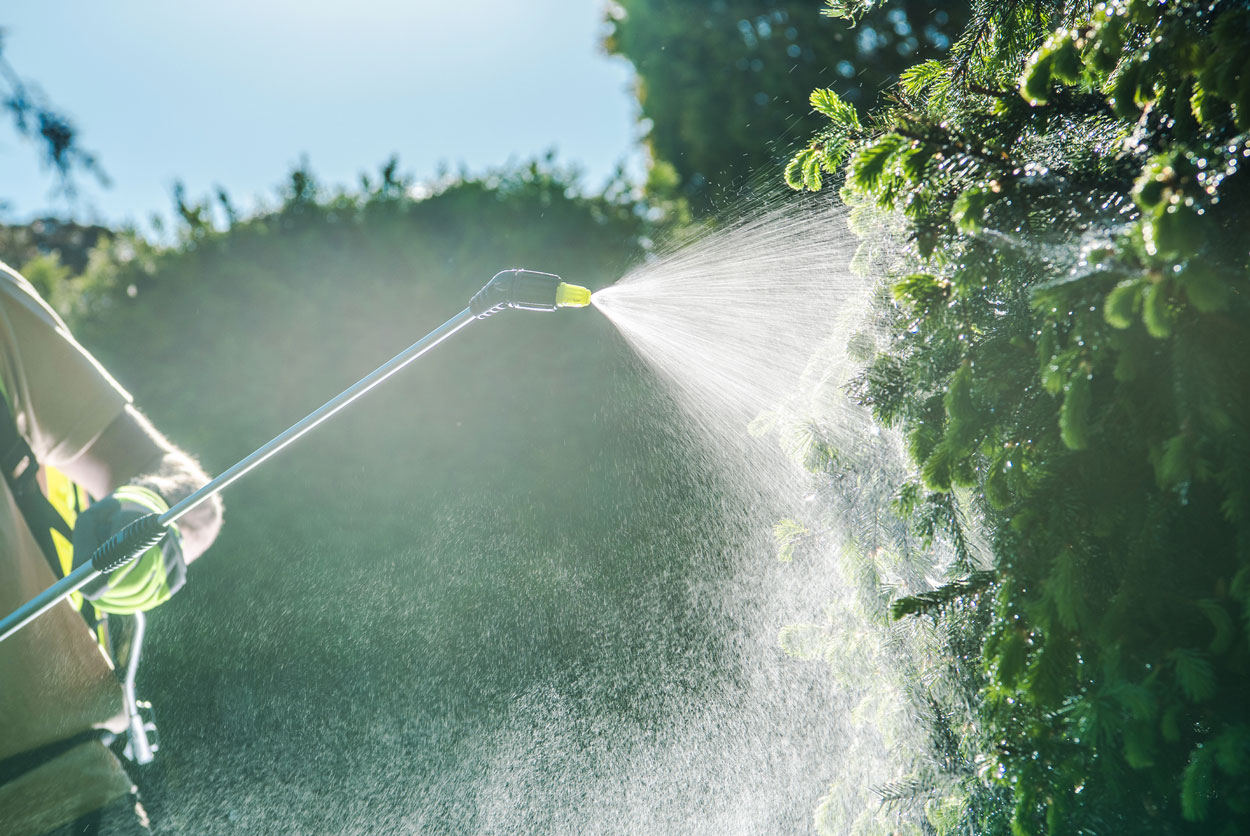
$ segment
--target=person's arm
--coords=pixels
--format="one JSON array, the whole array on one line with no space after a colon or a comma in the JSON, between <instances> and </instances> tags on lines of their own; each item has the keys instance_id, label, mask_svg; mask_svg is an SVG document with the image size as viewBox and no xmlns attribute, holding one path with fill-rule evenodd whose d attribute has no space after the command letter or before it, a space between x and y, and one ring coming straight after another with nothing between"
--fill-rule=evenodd
<instances>
[{"instance_id":1,"label":"person's arm","mask_svg":"<svg viewBox=\"0 0 1250 836\"><path fill-rule=\"evenodd\" d=\"M158 493L171 507L209 481L208 477L195 461L164 438L142 414L130 404L77 458L61 467L62 471L97 497L107 496L123 485L138 485ZM184 559L188 564L205 551L217 536L222 523L222 505L218 497L213 497L179 520Z\"/></svg>"},{"instance_id":2,"label":"person's arm","mask_svg":"<svg viewBox=\"0 0 1250 836\"><path fill-rule=\"evenodd\" d=\"M130 396L71 335L64 323L22 276L0 263L0 382L17 424L39 462L58 469L93 494L94 504L78 512L72 534L74 567L91 560L100 545L131 522L149 513L161 513L208 481L193 460L173 447L131 405ZM183 518L159 544L81 590L99 611L131 615L160 605L184 584L187 562L202 553L215 538L221 522L221 505L214 501Z\"/></svg>"}]
</instances>

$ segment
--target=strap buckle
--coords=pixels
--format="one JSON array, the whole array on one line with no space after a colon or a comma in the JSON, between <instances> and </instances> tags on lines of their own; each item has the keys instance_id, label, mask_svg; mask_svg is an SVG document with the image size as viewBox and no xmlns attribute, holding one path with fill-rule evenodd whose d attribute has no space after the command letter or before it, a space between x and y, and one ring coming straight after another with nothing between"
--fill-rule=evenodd
<instances>
[{"instance_id":1,"label":"strap buckle","mask_svg":"<svg viewBox=\"0 0 1250 836\"><path fill-rule=\"evenodd\" d=\"M154 759L154 754L160 749L160 739L151 702L137 699L134 703L134 712L130 717L127 739L123 752L124 757L137 765L146 765Z\"/></svg>"}]
</instances>

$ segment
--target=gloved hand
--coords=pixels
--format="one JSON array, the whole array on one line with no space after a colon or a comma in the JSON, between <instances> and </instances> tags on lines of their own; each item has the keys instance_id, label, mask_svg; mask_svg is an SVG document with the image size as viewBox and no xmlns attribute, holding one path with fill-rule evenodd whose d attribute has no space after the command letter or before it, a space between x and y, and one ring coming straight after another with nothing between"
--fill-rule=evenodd
<instances>
[{"instance_id":1,"label":"gloved hand","mask_svg":"<svg viewBox=\"0 0 1250 836\"><path fill-rule=\"evenodd\" d=\"M161 542L122 568L85 586L81 591L99 611L126 615L149 610L167 601L185 583L185 567L177 527L173 526ZM78 515L73 532L74 567L89 562L97 548L116 532L135 520L149 513L162 513L169 508L162 498L154 492L138 486L124 486L108 497L95 503Z\"/></svg>"}]
</instances>

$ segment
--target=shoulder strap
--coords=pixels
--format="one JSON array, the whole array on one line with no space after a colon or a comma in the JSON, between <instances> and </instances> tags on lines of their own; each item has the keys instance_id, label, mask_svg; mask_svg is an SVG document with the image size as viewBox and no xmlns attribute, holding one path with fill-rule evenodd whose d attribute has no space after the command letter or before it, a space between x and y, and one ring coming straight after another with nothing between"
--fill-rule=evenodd
<instances>
[{"instance_id":1,"label":"shoulder strap","mask_svg":"<svg viewBox=\"0 0 1250 836\"><path fill-rule=\"evenodd\" d=\"M105 729L92 728L63 739L49 743L4 759L0 761L0 786L7 784L79 746L85 743L97 741L107 746L114 740L115 735Z\"/></svg>"},{"instance_id":2,"label":"shoulder strap","mask_svg":"<svg viewBox=\"0 0 1250 836\"><path fill-rule=\"evenodd\" d=\"M18 430L15 419L2 387L0 387L0 468L30 531L57 578L63 577L63 573L58 553L51 532L56 531L67 539L72 539L72 530L63 517L42 493L36 479L39 465L28 443Z\"/></svg>"}]
</instances>

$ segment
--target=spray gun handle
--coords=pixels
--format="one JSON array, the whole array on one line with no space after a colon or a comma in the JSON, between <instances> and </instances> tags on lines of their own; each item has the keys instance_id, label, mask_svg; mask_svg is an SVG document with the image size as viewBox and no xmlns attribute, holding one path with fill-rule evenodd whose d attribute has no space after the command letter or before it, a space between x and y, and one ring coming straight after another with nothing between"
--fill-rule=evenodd
<instances>
[{"instance_id":1,"label":"spray gun handle","mask_svg":"<svg viewBox=\"0 0 1250 836\"><path fill-rule=\"evenodd\" d=\"M117 531L95 550L91 559L92 567L102 574L108 574L126 565L160 542L167 532L167 527L160 522L160 515L153 513L139 518Z\"/></svg>"}]
</instances>

